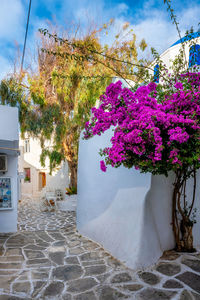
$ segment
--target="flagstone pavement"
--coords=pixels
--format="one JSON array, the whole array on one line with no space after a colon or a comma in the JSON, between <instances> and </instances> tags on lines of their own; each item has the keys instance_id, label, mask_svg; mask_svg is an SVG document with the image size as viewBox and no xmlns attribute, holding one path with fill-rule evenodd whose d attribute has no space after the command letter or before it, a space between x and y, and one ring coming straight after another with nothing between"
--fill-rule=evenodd
<instances>
[{"instance_id":1,"label":"flagstone pavement","mask_svg":"<svg viewBox=\"0 0 200 300\"><path fill-rule=\"evenodd\" d=\"M127 268L121 263L115 259L99 245L82 236L76 231L75 222L75 212L63 212L59 211L51 212L41 212L38 201L30 199L19 203L19 229L17 234L0 234L0 300L40 299L83 300L106 300L125 299L148 300L172 299L189 300L200 300L200 253L188 254L179 254L173 251L166 252L155 266L136 272Z\"/></svg>"}]
</instances>

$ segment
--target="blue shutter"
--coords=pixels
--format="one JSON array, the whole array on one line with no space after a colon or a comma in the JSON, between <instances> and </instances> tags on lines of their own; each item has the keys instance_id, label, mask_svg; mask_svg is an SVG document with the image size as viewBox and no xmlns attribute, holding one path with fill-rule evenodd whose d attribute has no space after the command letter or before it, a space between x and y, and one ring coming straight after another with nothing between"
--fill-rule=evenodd
<instances>
[{"instance_id":1,"label":"blue shutter","mask_svg":"<svg viewBox=\"0 0 200 300\"><path fill-rule=\"evenodd\" d=\"M196 44L196 45L191 46L189 52L189 67L191 67L195 65L200 65L200 45Z\"/></svg>"},{"instance_id":2,"label":"blue shutter","mask_svg":"<svg viewBox=\"0 0 200 300\"><path fill-rule=\"evenodd\" d=\"M154 82L159 83L159 66L157 63L154 68Z\"/></svg>"}]
</instances>

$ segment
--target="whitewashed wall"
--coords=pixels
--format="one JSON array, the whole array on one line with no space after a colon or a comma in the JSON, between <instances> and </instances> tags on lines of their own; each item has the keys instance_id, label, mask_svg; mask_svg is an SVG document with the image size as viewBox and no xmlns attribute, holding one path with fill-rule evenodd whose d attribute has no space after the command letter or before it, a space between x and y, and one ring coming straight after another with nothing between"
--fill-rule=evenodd
<instances>
[{"instance_id":1,"label":"whitewashed wall","mask_svg":"<svg viewBox=\"0 0 200 300\"><path fill-rule=\"evenodd\" d=\"M42 166L40 162L40 156L42 152L42 151L39 138L35 138L30 136L27 134L25 134L25 139L30 139L29 140L30 142L30 152L24 152L24 151L25 140L21 138L20 137L19 145L20 143L20 148L24 150L21 152L22 159L30 165L34 167L39 170L49 171L49 160L50 159L46 158L45 163L45 167ZM51 147L51 141L45 141L45 147Z\"/></svg>"},{"instance_id":2,"label":"whitewashed wall","mask_svg":"<svg viewBox=\"0 0 200 300\"><path fill-rule=\"evenodd\" d=\"M121 167L117 169L108 166L106 174L100 170L99 161L102 159L98 153L99 149L109 145L112 131L109 131L100 136L93 137L92 139L86 141L80 140L79 153L78 184L77 225L79 232L100 243L117 258L122 261L129 267L135 269L148 266L156 262L164 250L168 250L174 247L174 241L171 224L171 201L173 188L172 183L174 178L172 173L167 179L165 176L153 176L150 174L142 174L138 171L134 169L128 169ZM200 244L200 218L198 213L198 227L196 224L194 229L195 245ZM200 202L197 195L195 206L198 207L200 214ZM192 191L188 191L188 199L191 192Z\"/></svg>"},{"instance_id":3,"label":"whitewashed wall","mask_svg":"<svg viewBox=\"0 0 200 300\"><path fill-rule=\"evenodd\" d=\"M11 177L11 186L12 194L13 208L8 210L0 210L0 232L4 233L9 232L17 232L17 216L18 194L18 176L17 172L18 164L18 155L16 151L10 150L0 149L0 153L5 153L8 157L8 171L4 174L0 173L0 176L7 177ZM15 149L19 147L19 143L18 141L19 137L19 133L18 128L19 130L18 117L18 109L0 105L0 147L6 147Z\"/></svg>"},{"instance_id":4,"label":"whitewashed wall","mask_svg":"<svg viewBox=\"0 0 200 300\"><path fill-rule=\"evenodd\" d=\"M58 170L58 172L52 176L48 174L47 175L47 182L44 192L48 191L53 192L57 189L63 190L62 191L64 199L65 197L66 189L69 185L68 165L67 163L68 162L62 162L60 170Z\"/></svg>"},{"instance_id":5,"label":"whitewashed wall","mask_svg":"<svg viewBox=\"0 0 200 300\"><path fill-rule=\"evenodd\" d=\"M9 107L2 105L0 105L0 140L9 141L18 141L19 139L19 133L18 114L18 109L13 107Z\"/></svg>"},{"instance_id":6,"label":"whitewashed wall","mask_svg":"<svg viewBox=\"0 0 200 300\"><path fill-rule=\"evenodd\" d=\"M39 193L39 170L34 166L28 163L24 158L23 152L23 148L21 145L20 150L20 154L19 159L18 170L21 174L22 173L24 172L24 168L30 168L30 175L31 179L30 182L27 182L23 179L20 180L21 198L27 198L36 197Z\"/></svg>"},{"instance_id":7,"label":"whitewashed wall","mask_svg":"<svg viewBox=\"0 0 200 300\"><path fill-rule=\"evenodd\" d=\"M31 197L37 198L41 197L46 191L55 191L55 189L60 189L63 191L63 195L66 191L66 187L70 186L69 185L68 167L67 163L62 163L59 169L53 171L51 176L50 174L49 159L50 158L46 158L45 163L45 167L41 166L40 157L42 151L39 138L29 137L26 133L25 138L29 138L30 144L30 152L24 152L25 139L20 139L20 147L19 168L19 172L24 172L24 168L30 168L31 177L31 181L27 182L22 179L20 185L22 198L33 198ZM39 173L43 171L46 175L46 187L41 190L40 183L39 185L40 180ZM52 142L50 141L45 141L45 146L51 148Z\"/></svg>"},{"instance_id":8,"label":"whitewashed wall","mask_svg":"<svg viewBox=\"0 0 200 300\"><path fill-rule=\"evenodd\" d=\"M50 160L46 159L46 166L42 168L40 161L40 157L42 150L40 144L40 140L37 138L30 137L26 134L25 133L25 138L29 138L30 144L30 152L24 152L25 139L20 138L19 143L20 147L19 166L19 172L24 172L24 168L30 168L31 181L29 182L24 181L24 179L21 179L20 185L22 198L26 198L39 197L41 189L39 183L39 173L42 172L48 174L49 170L49 161ZM46 142L46 146L50 146L50 142Z\"/></svg>"}]
</instances>

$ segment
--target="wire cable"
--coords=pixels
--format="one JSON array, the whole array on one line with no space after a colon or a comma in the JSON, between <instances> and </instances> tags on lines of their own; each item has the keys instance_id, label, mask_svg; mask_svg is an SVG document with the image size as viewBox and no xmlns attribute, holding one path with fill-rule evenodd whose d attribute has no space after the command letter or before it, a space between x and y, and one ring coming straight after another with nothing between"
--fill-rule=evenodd
<instances>
[{"instance_id":1,"label":"wire cable","mask_svg":"<svg viewBox=\"0 0 200 300\"><path fill-rule=\"evenodd\" d=\"M21 71L22 73L24 60L26 45L27 37L29 22L30 17L31 3L32 0L29 0L29 5L28 14L26 28L24 43L22 56L21 67Z\"/></svg>"}]
</instances>

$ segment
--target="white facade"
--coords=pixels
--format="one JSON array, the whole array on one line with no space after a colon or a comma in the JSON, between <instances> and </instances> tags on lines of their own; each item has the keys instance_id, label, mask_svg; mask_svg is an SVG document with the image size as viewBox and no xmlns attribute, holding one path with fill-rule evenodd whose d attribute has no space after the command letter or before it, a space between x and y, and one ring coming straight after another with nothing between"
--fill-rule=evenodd
<instances>
[{"instance_id":1,"label":"white facade","mask_svg":"<svg viewBox=\"0 0 200 300\"><path fill-rule=\"evenodd\" d=\"M20 138L20 148L19 167L19 171L20 173L24 173L24 177L26 177L25 172L27 170L29 170L30 176L30 180L26 179L28 178L21 179L21 197L38 197L42 188L46 185L43 181L43 184L41 180L46 181L46 175L49 171L48 164L45 168L41 166L40 160L41 150L40 143L39 139L33 138L26 135L24 140ZM44 176L44 179L41 177Z\"/></svg>"},{"instance_id":2,"label":"white facade","mask_svg":"<svg viewBox=\"0 0 200 300\"><path fill-rule=\"evenodd\" d=\"M42 152L39 139L35 138L25 135L25 139L20 139L20 147L19 168L19 172L25 175L23 179L20 179L21 193L21 198L25 198L30 197L37 198L42 196L46 191L50 191L54 192L56 188L57 189L61 189L64 194L69 183L68 176L68 168L67 164L63 162L60 168L52 172L50 176L49 159L46 159L45 166L44 168L40 162L40 156ZM51 148L51 142L46 142L45 147ZM30 179L26 178L26 172L30 173Z\"/></svg>"},{"instance_id":3,"label":"white facade","mask_svg":"<svg viewBox=\"0 0 200 300\"><path fill-rule=\"evenodd\" d=\"M19 144L19 134L18 113L18 109L16 108L4 106L0 105L0 154L7 154L8 163L6 172L0 172L0 179L5 178L10 178L11 184L11 200L12 204L11 208L0 208L0 233L14 232L18 231L17 230L17 216L18 194L18 158L19 150L18 152Z\"/></svg>"},{"instance_id":4,"label":"white facade","mask_svg":"<svg viewBox=\"0 0 200 300\"><path fill-rule=\"evenodd\" d=\"M110 131L86 141L80 140L78 180L77 228L81 233L98 242L113 255L122 261L129 267L135 269L147 266L156 262L164 250L173 248L174 244L172 229L170 225L171 219L171 202L172 188L164 176L160 176L152 177L150 173L146 174L142 174L133 168L129 169L122 167L115 169L110 166L105 173L100 170L100 160L99 149L110 145L109 141L112 135L111 129Z\"/></svg>"},{"instance_id":5,"label":"white facade","mask_svg":"<svg viewBox=\"0 0 200 300\"><path fill-rule=\"evenodd\" d=\"M99 149L110 146L110 139L113 133L111 129L100 136L96 136L89 140L85 141L80 138L79 153L78 178L77 228L80 232L99 243L112 254L117 258L125 263L129 267L136 269L148 266L156 262L162 254L164 250L168 250L174 248L175 244L171 223L172 219L172 196L174 175L171 173L169 177L161 176L154 176L149 173L143 174L133 168L129 169L122 167L116 169L109 166L106 173L100 170L100 160ZM197 208L197 223L193 227L194 246L200 246L200 236L199 232L200 222L200 208L199 193L197 193L194 206ZM169 69L172 60L178 54L181 44L177 44L165 51L160 57ZM191 197L193 182L190 180L187 187L188 202ZM197 191L200 191L200 172L198 172L197 179ZM187 61L189 57L189 44L186 44L185 50ZM194 43L200 43L200 37L194 40Z\"/></svg>"}]
</instances>

